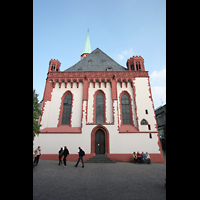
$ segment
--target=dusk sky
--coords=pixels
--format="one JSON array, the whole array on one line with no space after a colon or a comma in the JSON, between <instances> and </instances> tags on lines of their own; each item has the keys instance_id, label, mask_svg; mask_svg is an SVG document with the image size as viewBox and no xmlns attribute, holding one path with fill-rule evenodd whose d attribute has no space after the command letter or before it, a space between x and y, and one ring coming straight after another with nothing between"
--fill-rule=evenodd
<instances>
[{"instance_id":1,"label":"dusk sky","mask_svg":"<svg viewBox=\"0 0 200 200\"><path fill-rule=\"evenodd\" d=\"M39 95L39 101L42 101L50 59L58 59L61 63L60 71L62 71L70 67L78 62L83 49L87 34L88 28L89 30L91 49L93 52L97 47L122 66L126 67L126 62L130 57L138 55L143 57L146 71L149 71L150 81L154 103L154 107L156 108L166 103L166 0L83 0L76 0L72 1L66 0L33 0L33 87Z\"/></svg>"}]
</instances>

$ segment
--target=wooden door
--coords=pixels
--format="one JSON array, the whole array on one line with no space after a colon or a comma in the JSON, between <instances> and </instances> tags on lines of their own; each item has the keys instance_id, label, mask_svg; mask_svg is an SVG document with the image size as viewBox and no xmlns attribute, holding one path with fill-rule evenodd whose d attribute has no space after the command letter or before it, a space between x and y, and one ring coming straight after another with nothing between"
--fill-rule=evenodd
<instances>
[{"instance_id":1,"label":"wooden door","mask_svg":"<svg viewBox=\"0 0 200 200\"><path fill-rule=\"evenodd\" d=\"M97 131L95 135L95 153L98 154L105 154L105 133L100 129L98 130Z\"/></svg>"}]
</instances>

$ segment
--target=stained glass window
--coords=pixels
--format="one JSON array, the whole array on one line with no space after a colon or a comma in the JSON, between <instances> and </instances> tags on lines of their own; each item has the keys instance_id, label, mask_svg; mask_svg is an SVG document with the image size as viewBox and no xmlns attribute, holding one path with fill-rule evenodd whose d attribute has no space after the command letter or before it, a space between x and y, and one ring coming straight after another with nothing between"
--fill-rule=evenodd
<instances>
[{"instance_id":1,"label":"stained glass window","mask_svg":"<svg viewBox=\"0 0 200 200\"><path fill-rule=\"evenodd\" d=\"M121 98L122 110L123 124L131 124L131 119L130 110L130 106L129 97L125 94L123 94Z\"/></svg>"},{"instance_id":2,"label":"stained glass window","mask_svg":"<svg viewBox=\"0 0 200 200\"><path fill-rule=\"evenodd\" d=\"M72 98L71 94L67 94L64 99L63 105L64 103L63 108L62 123L62 125L70 125L71 110Z\"/></svg>"}]
</instances>

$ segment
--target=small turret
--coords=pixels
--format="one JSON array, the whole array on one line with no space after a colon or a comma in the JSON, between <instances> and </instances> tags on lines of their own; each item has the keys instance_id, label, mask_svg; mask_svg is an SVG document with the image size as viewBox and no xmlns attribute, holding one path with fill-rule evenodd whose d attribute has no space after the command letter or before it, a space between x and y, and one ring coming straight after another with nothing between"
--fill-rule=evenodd
<instances>
[{"instance_id":1,"label":"small turret","mask_svg":"<svg viewBox=\"0 0 200 200\"><path fill-rule=\"evenodd\" d=\"M127 64L127 69L130 71L145 71L144 62L144 60L141 56L137 57L139 56L134 56L129 59L127 61L126 66Z\"/></svg>"},{"instance_id":2,"label":"small turret","mask_svg":"<svg viewBox=\"0 0 200 200\"><path fill-rule=\"evenodd\" d=\"M55 72L60 71L60 67L61 63L57 60L53 59L51 59L49 63L49 67L48 72Z\"/></svg>"}]
</instances>

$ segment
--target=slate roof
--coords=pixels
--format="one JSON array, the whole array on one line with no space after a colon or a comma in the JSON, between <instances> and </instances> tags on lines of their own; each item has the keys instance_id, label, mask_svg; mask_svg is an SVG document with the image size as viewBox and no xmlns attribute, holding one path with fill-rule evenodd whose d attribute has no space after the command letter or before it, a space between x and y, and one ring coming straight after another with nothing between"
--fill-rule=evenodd
<instances>
[{"instance_id":1,"label":"slate roof","mask_svg":"<svg viewBox=\"0 0 200 200\"><path fill-rule=\"evenodd\" d=\"M124 67L120 65L111 58L98 48L97 48L87 56L71 67L63 71L125 71L128 70Z\"/></svg>"}]
</instances>

